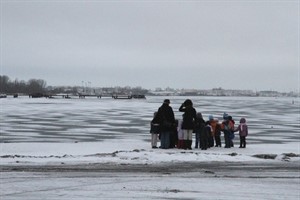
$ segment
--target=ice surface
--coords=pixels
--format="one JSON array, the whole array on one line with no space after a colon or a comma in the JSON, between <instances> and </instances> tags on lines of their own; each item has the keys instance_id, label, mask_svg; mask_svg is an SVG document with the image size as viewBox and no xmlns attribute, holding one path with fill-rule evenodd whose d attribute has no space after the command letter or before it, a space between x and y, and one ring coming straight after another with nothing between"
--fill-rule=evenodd
<instances>
[{"instance_id":1,"label":"ice surface","mask_svg":"<svg viewBox=\"0 0 300 200\"><path fill-rule=\"evenodd\" d=\"M202 112L206 120L210 114L221 119L223 112L229 112L238 123L240 117L246 117L249 127L248 145L246 149L233 148L229 149L219 148L212 148L206 151L195 149L189 151L174 149L152 149L150 143L149 124L154 112L158 109L165 97L150 97L146 100L142 100L86 99L31 99L22 97L17 99L8 98L0 100L1 105L0 114L1 124L0 163L0 184L1 188L0 199L7 199L295 199L299 199L300 176L299 137L300 124L299 100L294 98L295 105L290 98L208 97L188 97L193 100L196 110ZM186 97L169 97L177 119L182 115L177 110ZM255 157L255 155L270 155L275 155L275 159L264 159ZM238 143L238 135L234 142ZM172 169L167 171L169 165Z\"/></svg>"}]
</instances>

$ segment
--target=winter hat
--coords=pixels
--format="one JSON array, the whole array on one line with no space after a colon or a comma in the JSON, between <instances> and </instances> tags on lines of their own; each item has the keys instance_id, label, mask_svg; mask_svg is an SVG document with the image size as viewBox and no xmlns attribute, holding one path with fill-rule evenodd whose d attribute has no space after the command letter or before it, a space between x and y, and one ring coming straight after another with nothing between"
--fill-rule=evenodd
<instances>
[{"instance_id":1,"label":"winter hat","mask_svg":"<svg viewBox=\"0 0 300 200\"><path fill-rule=\"evenodd\" d=\"M165 99L163 103L166 104L170 104L170 100L169 99Z\"/></svg>"},{"instance_id":2,"label":"winter hat","mask_svg":"<svg viewBox=\"0 0 300 200\"><path fill-rule=\"evenodd\" d=\"M185 100L184 105L187 106L193 106L193 104L191 100L190 99L186 99L188 100Z\"/></svg>"},{"instance_id":3,"label":"winter hat","mask_svg":"<svg viewBox=\"0 0 300 200\"><path fill-rule=\"evenodd\" d=\"M214 120L214 119L213 115L209 115L209 120Z\"/></svg>"},{"instance_id":4,"label":"winter hat","mask_svg":"<svg viewBox=\"0 0 300 200\"><path fill-rule=\"evenodd\" d=\"M223 114L223 118L225 121L228 117L228 114L226 113Z\"/></svg>"},{"instance_id":5,"label":"winter hat","mask_svg":"<svg viewBox=\"0 0 300 200\"><path fill-rule=\"evenodd\" d=\"M241 118L240 121L240 123L246 123L246 119L245 118Z\"/></svg>"},{"instance_id":6,"label":"winter hat","mask_svg":"<svg viewBox=\"0 0 300 200\"><path fill-rule=\"evenodd\" d=\"M197 118L199 118L199 119L203 118L202 113L198 112L197 114Z\"/></svg>"}]
</instances>

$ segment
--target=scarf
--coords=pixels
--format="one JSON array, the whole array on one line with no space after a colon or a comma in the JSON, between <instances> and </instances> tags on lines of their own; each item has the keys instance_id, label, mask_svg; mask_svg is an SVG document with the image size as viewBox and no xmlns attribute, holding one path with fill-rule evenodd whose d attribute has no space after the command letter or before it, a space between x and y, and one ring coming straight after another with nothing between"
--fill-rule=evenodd
<instances>
[{"instance_id":1,"label":"scarf","mask_svg":"<svg viewBox=\"0 0 300 200\"><path fill-rule=\"evenodd\" d=\"M241 123L240 126L241 133L243 131L243 127L246 126L246 123Z\"/></svg>"}]
</instances>

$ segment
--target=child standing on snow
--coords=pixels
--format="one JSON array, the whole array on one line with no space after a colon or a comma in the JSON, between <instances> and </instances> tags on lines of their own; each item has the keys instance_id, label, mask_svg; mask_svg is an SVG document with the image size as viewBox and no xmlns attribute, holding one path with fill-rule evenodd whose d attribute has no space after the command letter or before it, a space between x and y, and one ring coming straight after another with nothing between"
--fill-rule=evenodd
<instances>
[{"instance_id":1,"label":"child standing on snow","mask_svg":"<svg viewBox=\"0 0 300 200\"><path fill-rule=\"evenodd\" d=\"M173 130L174 129L170 134L170 147L168 148L175 148L177 146L178 142L178 129L177 131L178 124L178 120L175 120L174 126Z\"/></svg>"},{"instance_id":2,"label":"child standing on snow","mask_svg":"<svg viewBox=\"0 0 300 200\"><path fill-rule=\"evenodd\" d=\"M205 127L205 122L203 118L201 113L199 111L196 116L197 116L195 121L195 125L194 130L196 138L195 144L195 148L202 148L201 143L201 135L204 135L205 129L204 131Z\"/></svg>"},{"instance_id":3,"label":"child standing on snow","mask_svg":"<svg viewBox=\"0 0 300 200\"><path fill-rule=\"evenodd\" d=\"M235 138L234 132L235 128L234 129L235 123L235 122L232 117L233 116L228 116L229 122L231 127L230 136L230 143L231 147L234 147L233 139Z\"/></svg>"},{"instance_id":4,"label":"child standing on snow","mask_svg":"<svg viewBox=\"0 0 300 200\"><path fill-rule=\"evenodd\" d=\"M214 137L215 135L215 140L216 144L215 147L221 147L221 124L220 126L219 121L216 117L216 119L214 119L216 123L215 132Z\"/></svg>"},{"instance_id":5,"label":"child standing on snow","mask_svg":"<svg viewBox=\"0 0 300 200\"><path fill-rule=\"evenodd\" d=\"M151 142L152 148L157 148L157 144L159 132L159 124L153 122L155 121L153 120L151 122L150 130L151 136ZM154 114L154 115L153 119L156 117L157 113L156 111Z\"/></svg>"},{"instance_id":6,"label":"child standing on snow","mask_svg":"<svg viewBox=\"0 0 300 200\"><path fill-rule=\"evenodd\" d=\"M208 121L204 123L204 127L202 132L201 130L200 137L200 144L201 150L207 150L209 147L209 137L211 134L212 129Z\"/></svg>"},{"instance_id":7,"label":"child standing on snow","mask_svg":"<svg viewBox=\"0 0 300 200\"><path fill-rule=\"evenodd\" d=\"M214 145L215 130L216 128L216 122L213 117L213 115L209 115L209 120L208 122L211 127L211 133L208 138L208 141L209 147L213 147Z\"/></svg>"},{"instance_id":8,"label":"child standing on snow","mask_svg":"<svg viewBox=\"0 0 300 200\"><path fill-rule=\"evenodd\" d=\"M231 116L230 116L226 113L224 113L223 116L224 121L223 121L221 125L221 129L224 133L225 144L225 148L229 148L233 147L233 144L231 136L233 131L234 131L234 121L233 121Z\"/></svg>"},{"instance_id":9,"label":"child standing on snow","mask_svg":"<svg viewBox=\"0 0 300 200\"><path fill-rule=\"evenodd\" d=\"M248 134L248 127L246 123L246 119L245 118L241 118L240 120L240 124L235 131L239 131L240 141L240 147L238 148L246 148L246 138Z\"/></svg>"}]
</instances>

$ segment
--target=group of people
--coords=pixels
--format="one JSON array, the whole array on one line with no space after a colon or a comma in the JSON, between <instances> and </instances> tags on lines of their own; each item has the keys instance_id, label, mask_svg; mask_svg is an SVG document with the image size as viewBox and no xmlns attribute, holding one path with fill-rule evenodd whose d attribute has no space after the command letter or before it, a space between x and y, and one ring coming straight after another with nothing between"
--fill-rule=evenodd
<instances>
[{"instance_id":1,"label":"group of people","mask_svg":"<svg viewBox=\"0 0 300 200\"><path fill-rule=\"evenodd\" d=\"M248 128L245 117L240 119L240 123L236 129L235 126L235 122L232 117L226 113L223 114L223 120L221 123L211 115L209 116L209 120L205 121L201 113L197 113L195 108L193 106L193 102L189 99L185 100L180 107L178 111L183 112L182 119L176 120L172 107L170 105L170 99L165 99L161 107L154 114L150 129L151 137L151 142L152 148L157 148L157 144L159 139L162 145L158 148L166 149L172 148L187 149L192 149L192 143L193 133L195 133L196 139L194 147L202 150L206 150L211 147L221 147L221 132L224 132L225 148L229 148L233 147L234 132L239 132L240 140L240 148L246 148L246 138L248 134Z\"/></svg>"}]
</instances>

